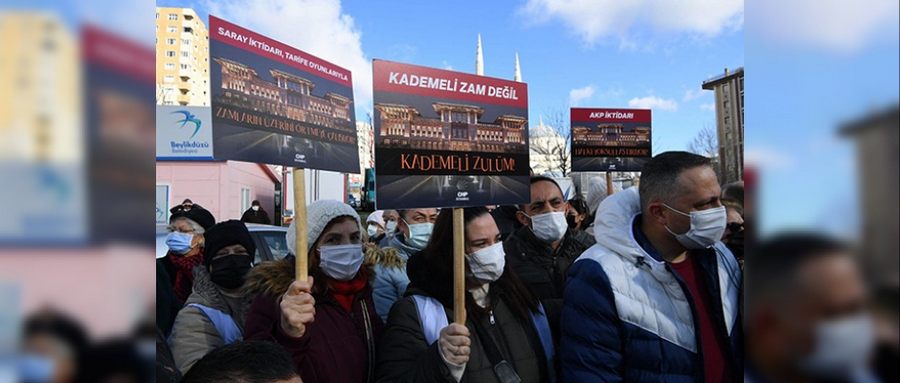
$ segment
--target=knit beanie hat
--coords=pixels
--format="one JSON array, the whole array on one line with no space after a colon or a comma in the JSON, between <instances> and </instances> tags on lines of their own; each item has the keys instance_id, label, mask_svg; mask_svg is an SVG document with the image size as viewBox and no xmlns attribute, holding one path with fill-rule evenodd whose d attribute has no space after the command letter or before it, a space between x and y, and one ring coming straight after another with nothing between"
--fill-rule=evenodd
<instances>
[{"instance_id":1,"label":"knit beanie hat","mask_svg":"<svg viewBox=\"0 0 900 383\"><path fill-rule=\"evenodd\" d=\"M219 250L225 247L233 245L242 245L252 257L256 250L256 246L249 232L244 223L238 220L228 220L217 224L213 226L204 233L204 239L205 243L204 252L204 264L208 267L211 260Z\"/></svg>"},{"instance_id":2,"label":"knit beanie hat","mask_svg":"<svg viewBox=\"0 0 900 383\"><path fill-rule=\"evenodd\" d=\"M382 226L383 227L385 226L385 222L383 218L383 215L384 211L380 210L378 210L374 212L370 214L369 214L366 220L367 225L373 222L378 224Z\"/></svg>"},{"instance_id":3,"label":"knit beanie hat","mask_svg":"<svg viewBox=\"0 0 900 383\"><path fill-rule=\"evenodd\" d=\"M341 216L350 216L355 220L361 231L360 218L357 212L350 206L342 202L334 200L320 200L312 203L307 206L307 227L308 251L312 249L315 242L322 233L327 225L334 219ZM291 222L286 236L287 244L290 252L294 254L296 247L296 220Z\"/></svg>"},{"instance_id":4,"label":"knit beanie hat","mask_svg":"<svg viewBox=\"0 0 900 383\"><path fill-rule=\"evenodd\" d=\"M208 210L201 208L193 208L188 211L182 211L174 213L170 219L170 222L174 222L178 218L187 218L197 223L206 230L210 229L215 224L215 220L212 214Z\"/></svg>"}]
</instances>

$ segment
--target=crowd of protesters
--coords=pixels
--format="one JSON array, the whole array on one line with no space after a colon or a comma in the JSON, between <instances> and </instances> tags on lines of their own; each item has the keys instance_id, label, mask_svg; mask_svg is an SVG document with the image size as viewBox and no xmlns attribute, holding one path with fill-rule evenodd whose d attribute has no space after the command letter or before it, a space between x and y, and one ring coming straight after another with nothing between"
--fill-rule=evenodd
<instances>
[{"instance_id":1,"label":"crowd of protesters","mask_svg":"<svg viewBox=\"0 0 900 383\"><path fill-rule=\"evenodd\" d=\"M587 198L568 201L554 178L531 176L531 201L523 205L464 208L466 323L453 323L453 209L416 209L376 211L363 220L353 208L343 202L324 200L307 205L308 279L296 278L294 257L253 265L255 245L244 223L234 220L216 223L211 214L193 203L172 212L167 254L157 265L157 381L174 382L708 382L872 382L896 380L896 343L872 313L873 301L852 257L853 249L835 239L800 233L786 234L754 244L752 205L744 203L744 183L720 185L710 159L685 152L665 152L645 163L638 186L609 193L600 178L588 184ZM266 213L250 208L241 220L257 223ZM292 225L287 239L290 250L297 244Z\"/></svg>"}]
</instances>

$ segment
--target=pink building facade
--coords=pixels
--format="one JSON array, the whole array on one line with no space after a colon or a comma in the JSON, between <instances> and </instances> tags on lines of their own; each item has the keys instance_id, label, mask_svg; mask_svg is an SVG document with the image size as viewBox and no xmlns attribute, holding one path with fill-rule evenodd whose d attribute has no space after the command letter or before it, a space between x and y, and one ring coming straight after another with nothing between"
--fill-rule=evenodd
<instances>
[{"instance_id":1,"label":"pink building facade","mask_svg":"<svg viewBox=\"0 0 900 383\"><path fill-rule=\"evenodd\" d=\"M157 223L161 219L160 210L164 210L165 217L168 218L168 209L181 203L186 197L209 210L218 221L230 219L239 219L252 200L259 200L263 209L268 213L271 219L275 220L276 183L280 182L280 178L269 165L235 161L157 161L156 166L157 208ZM165 205L161 206L161 200L165 200Z\"/></svg>"}]
</instances>

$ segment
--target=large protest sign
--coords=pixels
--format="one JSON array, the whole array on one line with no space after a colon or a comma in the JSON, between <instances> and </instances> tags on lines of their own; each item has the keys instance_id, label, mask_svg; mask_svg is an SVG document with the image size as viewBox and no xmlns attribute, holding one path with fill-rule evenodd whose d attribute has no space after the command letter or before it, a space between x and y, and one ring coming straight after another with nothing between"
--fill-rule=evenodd
<instances>
[{"instance_id":1,"label":"large protest sign","mask_svg":"<svg viewBox=\"0 0 900 383\"><path fill-rule=\"evenodd\" d=\"M357 142L351 75L348 70L289 46L218 18L209 16L210 42L210 81L213 122L214 158L229 159L351 173L359 172Z\"/></svg>"},{"instance_id":2,"label":"large protest sign","mask_svg":"<svg viewBox=\"0 0 900 383\"><path fill-rule=\"evenodd\" d=\"M82 46L85 115L87 123L87 150L90 166L88 171L90 224L91 238L94 243L125 242L149 245L154 240L146 234L155 228L148 218L147 203L155 193L150 181L155 175L154 163L150 159L154 151L154 100L155 54L151 48L93 26L85 26L82 30ZM68 230L70 225L82 228L82 223L63 220L60 212L55 212L51 221L56 222L51 226L44 226L47 231ZM121 217L135 217L134 222L123 226ZM55 190L68 190L62 184L48 183Z\"/></svg>"},{"instance_id":3,"label":"large protest sign","mask_svg":"<svg viewBox=\"0 0 900 383\"><path fill-rule=\"evenodd\" d=\"M460 207L499 204L503 205L525 203L530 199L527 112L527 85L523 83L419 66L379 60L373 60L376 189L376 205L378 209L429 207Z\"/></svg>"},{"instance_id":4,"label":"large protest sign","mask_svg":"<svg viewBox=\"0 0 900 383\"><path fill-rule=\"evenodd\" d=\"M571 128L572 172L595 171L640 171L644 163L651 158L651 109L615 109L571 108Z\"/></svg>"}]
</instances>

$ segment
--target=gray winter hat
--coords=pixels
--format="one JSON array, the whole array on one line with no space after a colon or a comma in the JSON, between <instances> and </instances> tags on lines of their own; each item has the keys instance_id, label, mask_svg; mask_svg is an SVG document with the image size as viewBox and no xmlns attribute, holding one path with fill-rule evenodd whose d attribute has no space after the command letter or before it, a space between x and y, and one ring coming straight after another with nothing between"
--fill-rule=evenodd
<instances>
[{"instance_id":1,"label":"gray winter hat","mask_svg":"<svg viewBox=\"0 0 900 383\"><path fill-rule=\"evenodd\" d=\"M307 206L307 227L308 251L311 250L315 242L322 233L327 225L334 219L341 216L349 216L353 218L362 231L359 214L352 207L342 202L334 200L320 200L312 203ZM291 252L295 252L296 244L296 220L290 224L286 237L288 247Z\"/></svg>"}]
</instances>

